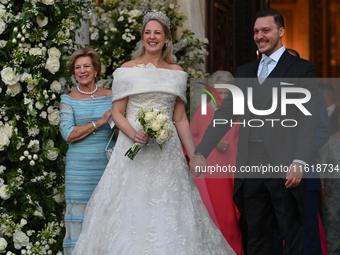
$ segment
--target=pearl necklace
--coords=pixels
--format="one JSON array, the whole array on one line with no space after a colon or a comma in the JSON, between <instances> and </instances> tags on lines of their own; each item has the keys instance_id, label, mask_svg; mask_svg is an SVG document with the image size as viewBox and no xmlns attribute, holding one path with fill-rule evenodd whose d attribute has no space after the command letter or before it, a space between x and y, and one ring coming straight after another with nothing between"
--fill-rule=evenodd
<instances>
[{"instance_id":1,"label":"pearl necklace","mask_svg":"<svg viewBox=\"0 0 340 255\"><path fill-rule=\"evenodd\" d=\"M96 84L95 83L96 87L92 92L87 92L80 90L79 85L77 87L78 91L83 94L90 95L92 96L89 96L93 99L95 99L94 95L93 95L98 89L98 85Z\"/></svg>"},{"instance_id":2,"label":"pearl necklace","mask_svg":"<svg viewBox=\"0 0 340 255\"><path fill-rule=\"evenodd\" d=\"M216 105L212 102L210 102L211 105L214 111L216 111L218 109Z\"/></svg>"}]
</instances>

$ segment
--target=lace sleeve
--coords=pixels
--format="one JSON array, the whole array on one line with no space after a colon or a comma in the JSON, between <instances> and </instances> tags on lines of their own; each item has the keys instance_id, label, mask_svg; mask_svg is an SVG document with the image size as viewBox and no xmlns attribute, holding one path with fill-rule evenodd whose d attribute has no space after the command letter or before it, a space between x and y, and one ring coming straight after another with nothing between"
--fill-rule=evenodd
<instances>
[{"instance_id":1,"label":"lace sleeve","mask_svg":"<svg viewBox=\"0 0 340 255\"><path fill-rule=\"evenodd\" d=\"M75 126L74 117L74 113L72 107L62 102L60 105L60 121L59 126L61 133L62 136L66 142L69 136L73 130Z\"/></svg>"}]
</instances>

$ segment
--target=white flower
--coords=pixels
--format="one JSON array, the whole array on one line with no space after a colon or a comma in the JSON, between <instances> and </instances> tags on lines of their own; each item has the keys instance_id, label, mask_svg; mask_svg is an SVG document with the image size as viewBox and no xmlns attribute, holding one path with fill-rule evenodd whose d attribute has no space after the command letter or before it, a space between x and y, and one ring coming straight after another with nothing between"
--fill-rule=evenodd
<instances>
[{"instance_id":1,"label":"white flower","mask_svg":"<svg viewBox=\"0 0 340 255\"><path fill-rule=\"evenodd\" d=\"M26 158L23 156L22 156L18 159L21 161L22 161Z\"/></svg>"},{"instance_id":2,"label":"white flower","mask_svg":"<svg viewBox=\"0 0 340 255\"><path fill-rule=\"evenodd\" d=\"M8 86L7 89L6 94L11 95L13 97L20 93L22 90L22 88L19 82L13 85Z\"/></svg>"},{"instance_id":3,"label":"white flower","mask_svg":"<svg viewBox=\"0 0 340 255\"><path fill-rule=\"evenodd\" d=\"M0 188L3 184L4 186L4 179L2 178L0 178Z\"/></svg>"},{"instance_id":4,"label":"white flower","mask_svg":"<svg viewBox=\"0 0 340 255\"><path fill-rule=\"evenodd\" d=\"M4 48L6 46L7 42L8 41L3 40L0 40L0 48Z\"/></svg>"},{"instance_id":5,"label":"white flower","mask_svg":"<svg viewBox=\"0 0 340 255\"><path fill-rule=\"evenodd\" d=\"M157 138L156 139L157 143L162 144L160 143L164 143L168 138L168 134L167 131L163 130L161 130L159 135L155 137Z\"/></svg>"},{"instance_id":6,"label":"white flower","mask_svg":"<svg viewBox=\"0 0 340 255\"><path fill-rule=\"evenodd\" d=\"M37 125L34 126L29 128L27 126L27 131L29 136L34 137L39 134L40 131Z\"/></svg>"},{"instance_id":7,"label":"white flower","mask_svg":"<svg viewBox=\"0 0 340 255\"><path fill-rule=\"evenodd\" d=\"M160 130L161 126L161 123L160 125L159 121L156 120L152 122L150 127L152 127L150 128L154 131L156 131Z\"/></svg>"},{"instance_id":8,"label":"white flower","mask_svg":"<svg viewBox=\"0 0 340 255\"><path fill-rule=\"evenodd\" d=\"M48 139L45 143L45 146L52 147L54 147L54 141L52 139Z\"/></svg>"},{"instance_id":9,"label":"white flower","mask_svg":"<svg viewBox=\"0 0 340 255\"><path fill-rule=\"evenodd\" d=\"M20 74L17 74L15 69L13 69L10 67L5 67L1 72L2 81L7 85L13 85L17 83L20 79Z\"/></svg>"},{"instance_id":10,"label":"white flower","mask_svg":"<svg viewBox=\"0 0 340 255\"><path fill-rule=\"evenodd\" d=\"M60 117L59 112L60 114L59 110L56 109L54 110L50 113L49 112L48 119L50 124L53 125L57 126L59 123Z\"/></svg>"},{"instance_id":11,"label":"white flower","mask_svg":"<svg viewBox=\"0 0 340 255\"><path fill-rule=\"evenodd\" d=\"M46 157L48 159L52 161L56 160L58 156L58 152L53 148L49 150L48 151Z\"/></svg>"},{"instance_id":12,"label":"white flower","mask_svg":"<svg viewBox=\"0 0 340 255\"><path fill-rule=\"evenodd\" d=\"M27 246L29 242L29 238L24 232L20 231L16 231L13 235L14 248L19 249L23 246Z\"/></svg>"},{"instance_id":13,"label":"white flower","mask_svg":"<svg viewBox=\"0 0 340 255\"><path fill-rule=\"evenodd\" d=\"M172 128L170 124L171 123L166 122L165 124L164 122L163 129L168 131L172 130Z\"/></svg>"},{"instance_id":14,"label":"white flower","mask_svg":"<svg viewBox=\"0 0 340 255\"><path fill-rule=\"evenodd\" d=\"M0 132L0 151L3 151L5 148L5 146L8 146L10 142L9 138L8 138L7 134L3 133L5 132Z\"/></svg>"},{"instance_id":15,"label":"white flower","mask_svg":"<svg viewBox=\"0 0 340 255\"><path fill-rule=\"evenodd\" d=\"M45 67L45 68L49 70L50 73L55 74L58 70L59 72L60 64L59 59L55 57L49 57L47 60Z\"/></svg>"},{"instance_id":16,"label":"white flower","mask_svg":"<svg viewBox=\"0 0 340 255\"><path fill-rule=\"evenodd\" d=\"M55 47L53 47L49 49L48 52L49 57L51 57L60 58L61 54L61 52Z\"/></svg>"},{"instance_id":17,"label":"white flower","mask_svg":"<svg viewBox=\"0 0 340 255\"><path fill-rule=\"evenodd\" d=\"M39 101L38 101L35 103L35 107L40 110L42 109L44 105Z\"/></svg>"},{"instance_id":18,"label":"white flower","mask_svg":"<svg viewBox=\"0 0 340 255\"><path fill-rule=\"evenodd\" d=\"M29 55L34 56L42 55L42 50L39 48L31 48L29 51Z\"/></svg>"},{"instance_id":19,"label":"white flower","mask_svg":"<svg viewBox=\"0 0 340 255\"><path fill-rule=\"evenodd\" d=\"M167 115L161 113L161 114L158 115L156 119L160 122L163 123L168 120L168 119Z\"/></svg>"},{"instance_id":20,"label":"white flower","mask_svg":"<svg viewBox=\"0 0 340 255\"><path fill-rule=\"evenodd\" d=\"M45 15L43 19L41 19L40 20L39 15L36 20L38 25L40 26L38 27L43 27L48 24L48 19Z\"/></svg>"},{"instance_id":21,"label":"white flower","mask_svg":"<svg viewBox=\"0 0 340 255\"><path fill-rule=\"evenodd\" d=\"M28 143L30 144L26 147L29 149L31 149L32 152L38 152L40 148L39 144L39 140L32 140Z\"/></svg>"},{"instance_id":22,"label":"white flower","mask_svg":"<svg viewBox=\"0 0 340 255\"><path fill-rule=\"evenodd\" d=\"M125 17L121 16L118 18L118 22L120 22L124 20L124 18Z\"/></svg>"},{"instance_id":23,"label":"white flower","mask_svg":"<svg viewBox=\"0 0 340 255\"><path fill-rule=\"evenodd\" d=\"M7 242L2 236L0 239L0 253L4 253L6 250L7 246Z\"/></svg>"},{"instance_id":24,"label":"white flower","mask_svg":"<svg viewBox=\"0 0 340 255\"><path fill-rule=\"evenodd\" d=\"M4 173L4 172L6 169L6 167L2 165L0 165L0 174Z\"/></svg>"},{"instance_id":25,"label":"white flower","mask_svg":"<svg viewBox=\"0 0 340 255\"><path fill-rule=\"evenodd\" d=\"M6 28L6 24L1 18L0 20L0 34L2 34ZM13 40L15 40L14 38Z\"/></svg>"},{"instance_id":26,"label":"white flower","mask_svg":"<svg viewBox=\"0 0 340 255\"><path fill-rule=\"evenodd\" d=\"M175 5L174 7L174 4L170 4L169 7L170 9L174 9Z\"/></svg>"},{"instance_id":27,"label":"white flower","mask_svg":"<svg viewBox=\"0 0 340 255\"><path fill-rule=\"evenodd\" d=\"M9 125L8 126L7 122L3 128L3 132L7 135L9 139L12 137L13 127Z\"/></svg>"},{"instance_id":28,"label":"white flower","mask_svg":"<svg viewBox=\"0 0 340 255\"><path fill-rule=\"evenodd\" d=\"M48 118L47 117L47 112L46 111L42 111L39 116L44 119Z\"/></svg>"},{"instance_id":29,"label":"white flower","mask_svg":"<svg viewBox=\"0 0 340 255\"><path fill-rule=\"evenodd\" d=\"M32 160L28 163L32 166L36 165L35 164L35 161L33 160Z\"/></svg>"},{"instance_id":30,"label":"white flower","mask_svg":"<svg viewBox=\"0 0 340 255\"><path fill-rule=\"evenodd\" d=\"M156 117L156 113L152 112L147 112L145 115L144 120L147 122L151 121L152 119Z\"/></svg>"},{"instance_id":31,"label":"white flower","mask_svg":"<svg viewBox=\"0 0 340 255\"><path fill-rule=\"evenodd\" d=\"M20 81L23 82L25 82L26 78L31 79L32 79L32 75L25 72L21 75Z\"/></svg>"},{"instance_id":32,"label":"white flower","mask_svg":"<svg viewBox=\"0 0 340 255\"><path fill-rule=\"evenodd\" d=\"M20 222L20 225L21 227L26 225L27 224L27 220L23 218L22 218Z\"/></svg>"},{"instance_id":33,"label":"white flower","mask_svg":"<svg viewBox=\"0 0 340 255\"><path fill-rule=\"evenodd\" d=\"M55 82L54 80L50 86L50 88L53 92L57 93L60 93L61 89L61 85L56 79Z\"/></svg>"},{"instance_id":34,"label":"white flower","mask_svg":"<svg viewBox=\"0 0 340 255\"><path fill-rule=\"evenodd\" d=\"M2 200L8 200L6 199L10 198L10 196L8 192L8 185L2 185L0 188L0 198L4 199Z\"/></svg>"},{"instance_id":35,"label":"white flower","mask_svg":"<svg viewBox=\"0 0 340 255\"><path fill-rule=\"evenodd\" d=\"M24 152L24 156L26 156L26 158L29 154L29 153L26 149Z\"/></svg>"},{"instance_id":36,"label":"white flower","mask_svg":"<svg viewBox=\"0 0 340 255\"><path fill-rule=\"evenodd\" d=\"M6 13L5 6L1 4L0 5L0 18L4 17Z\"/></svg>"},{"instance_id":37,"label":"white flower","mask_svg":"<svg viewBox=\"0 0 340 255\"><path fill-rule=\"evenodd\" d=\"M41 0L41 2L47 5L53 5L54 4L54 0Z\"/></svg>"}]
</instances>

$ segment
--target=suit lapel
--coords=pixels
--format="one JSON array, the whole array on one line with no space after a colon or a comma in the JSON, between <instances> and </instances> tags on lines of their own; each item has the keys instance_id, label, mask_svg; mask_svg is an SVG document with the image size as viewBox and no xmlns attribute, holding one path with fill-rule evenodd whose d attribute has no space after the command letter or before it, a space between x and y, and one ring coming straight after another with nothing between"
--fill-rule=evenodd
<instances>
[{"instance_id":1,"label":"suit lapel","mask_svg":"<svg viewBox=\"0 0 340 255\"><path fill-rule=\"evenodd\" d=\"M282 55L274 69L272 71L267 78L284 78L288 70L292 63L290 53L286 50ZM279 85L280 80L278 79L277 79L270 81L272 79L266 79L264 83L269 82L269 84L267 84L268 88L266 89L263 102L263 110L271 100L272 98L272 88L277 87L279 88L280 84Z\"/></svg>"}]
</instances>

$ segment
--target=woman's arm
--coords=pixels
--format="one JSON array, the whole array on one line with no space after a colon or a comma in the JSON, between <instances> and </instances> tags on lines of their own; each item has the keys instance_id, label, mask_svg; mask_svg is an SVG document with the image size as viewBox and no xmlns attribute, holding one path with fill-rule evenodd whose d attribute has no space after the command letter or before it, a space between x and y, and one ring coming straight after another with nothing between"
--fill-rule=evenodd
<instances>
[{"instance_id":1,"label":"woman's arm","mask_svg":"<svg viewBox=\"0 0 340 255\"><path fill-rule=\"evenodd\" d=\"M100 119L91 123L85 125L79 126L75 126L67 139L67 142L74 142L82 139L90 134L96 130L95 125L94 127L93 123L95 124L97 128L99 128L104 125L108 122L111 116L111 111L113 110L109 110L105 112L104 116Z\"/></svg>"},{"instance_id":2,"label":"woman's arm","mask_svg":"<svg viewBox=\"0 0 340 255\"><path fill-rule=\"evenodd\" d=\"M131 139L135 142L141 143L145 143L149 141L149 137L147 133L142 130L140 130L136 131L127 120L125 117L125 111L128 99L128 97L125 97L125 98L115 101L113 104L112 116L114 121L116 125L119 129L121 131Z\"/></svg>"},{"instance_id":3,"label":"woman's arm","mask_svg":"<svg viewBox=\"0 0 340 255\"><path fill-rule=\"evenodd\" d=\"M188 154L188 157L191 158L194 154L195 148L193 140L190 129L190 127L185 110L185 104L183 100L178 97L177 98L177 99L174 110L173 117L178 134L185 149Z\"/></svg>"}]
</instances>

